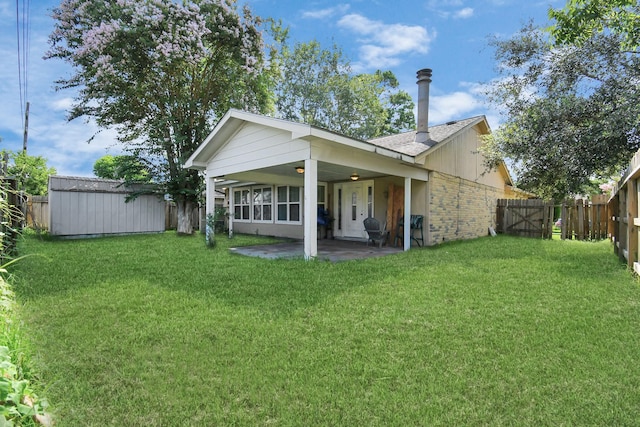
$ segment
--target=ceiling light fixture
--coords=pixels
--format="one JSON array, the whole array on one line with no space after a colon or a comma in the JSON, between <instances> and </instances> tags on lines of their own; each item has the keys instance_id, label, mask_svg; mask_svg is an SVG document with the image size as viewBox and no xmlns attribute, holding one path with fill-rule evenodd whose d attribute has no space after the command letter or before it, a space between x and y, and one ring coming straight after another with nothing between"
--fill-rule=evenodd
<instances>
[{"instance_id":1,"label":"ceiling light fixture","mask_svg":"<svg viewBox=\"0 0 640 427\"><path fill-rule=\"evenodd\" d=\"M354 171L352 175L351 173L350 179L353 181L357 181L359 178L359 177L358 173Z\"/></svg>"},{"instance_id":2,"label":"ceiling light fixture","mask_svg":"<svg viewBox=\"0 0 640 427\"><path fill-rule=\"evenodd\" d=\"M295 169L298 174L303 174L305 170L303 166L297 166Z\"/></svg>"}]
</instances>

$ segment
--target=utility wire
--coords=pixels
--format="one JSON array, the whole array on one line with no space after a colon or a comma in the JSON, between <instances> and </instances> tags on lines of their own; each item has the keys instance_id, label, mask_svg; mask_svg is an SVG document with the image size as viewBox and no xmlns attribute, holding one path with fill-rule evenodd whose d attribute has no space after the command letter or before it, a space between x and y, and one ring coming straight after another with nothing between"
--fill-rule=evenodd
<instances>
[{"instance_id":1,"label":"utility wire","mask_svg":"<svg viewBox=\"0 0 640 427\"><path fill-rule=\"evenodd\" d=\"M19 94L22 125L25 129L25 109L28 99L28 78L29 62L31 21L30 20L30 0L22 0L22 5L20 0L16 0L16 27L17 43L18 65Z\"/></svg>"}]
</instances>

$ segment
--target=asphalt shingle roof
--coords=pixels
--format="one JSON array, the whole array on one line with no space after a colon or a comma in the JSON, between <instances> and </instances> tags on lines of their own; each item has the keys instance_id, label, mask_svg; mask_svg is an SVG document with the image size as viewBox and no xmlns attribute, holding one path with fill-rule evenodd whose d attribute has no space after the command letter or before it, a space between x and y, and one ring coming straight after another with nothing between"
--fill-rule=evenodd
<instances>
[{"instance_id":1,"label":"asphalt shingle roof","mask_svg":"<svg viewBox=\"0 0 640 427\"><path fill-rule=\"evenodd\" d=\"M416 156L422 153L445 140L466 127L478 121L482 116L478 116L470 118L454 121L439 125L429 127L429 133L430 139L424 143L415 142L416 131L412 131L373 139L368 142L374 145L408 155L412 156Z\"/></svg>"}]
</instances>

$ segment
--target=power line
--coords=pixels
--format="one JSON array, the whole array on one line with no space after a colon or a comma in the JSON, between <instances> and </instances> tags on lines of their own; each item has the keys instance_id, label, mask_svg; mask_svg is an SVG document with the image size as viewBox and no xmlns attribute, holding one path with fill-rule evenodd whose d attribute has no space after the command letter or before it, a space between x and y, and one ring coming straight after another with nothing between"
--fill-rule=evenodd
<instances>
[{"instance_id":1,"label":"power line","mask_svg":"<svg viewBox=\"0 0 640 427\"><path fill-rule=\"evenodd\" d=\"M16 0L16 25L17 43L19 92L21 117L24 132L23 151L26 151L27 143L29 106L28 97L28 76L29 64L30 42L30 0L22 0L22 9L20 6L20 0Z\"/></svg>"}]
</instances>

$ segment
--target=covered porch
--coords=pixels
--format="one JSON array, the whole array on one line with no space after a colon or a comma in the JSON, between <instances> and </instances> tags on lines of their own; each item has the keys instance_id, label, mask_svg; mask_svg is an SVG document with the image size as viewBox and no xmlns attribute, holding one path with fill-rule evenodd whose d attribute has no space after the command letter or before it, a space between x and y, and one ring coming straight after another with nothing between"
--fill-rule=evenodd
<instances>
[{"instance_id":1,"label":"covered porch","mask_svg":"<svg viewBox=\"0 0 640 427\"><path fill-rule=\"evenodd\" d=\"M222 189L227 195L229 206L229 231L300 239L302 243L302 254L305 259L318 258L319 254L319 236L324 237L318 226L319 213L328 210L331 218L330 237L348 240L366 239L363 222L368 217L374 217L382 223L387 222L392 241L395 236L394 222L399 214L406 216L413 214L426 215L429 172L413 156L343 136L307 125L231 110L187 162L186 166L202 170L206 178L207 214L214 213L214 198L209 196ZM402 250L409 250L411 243L409 227L403 229ZM365 251L366 246L363 242L359 247Z\"/></svg>"}]
</instances>

